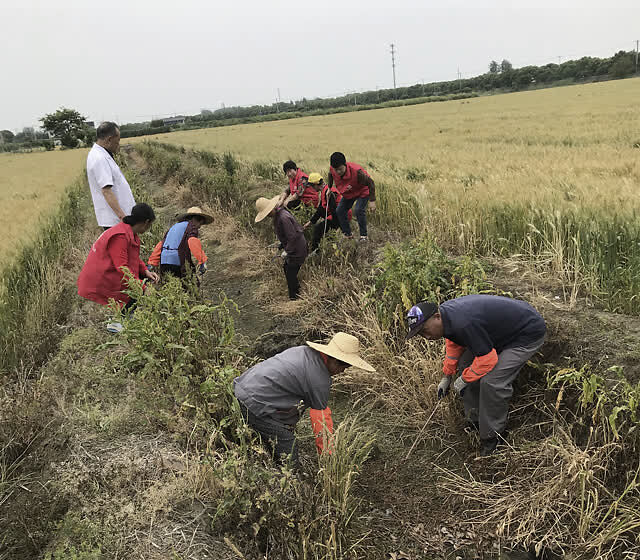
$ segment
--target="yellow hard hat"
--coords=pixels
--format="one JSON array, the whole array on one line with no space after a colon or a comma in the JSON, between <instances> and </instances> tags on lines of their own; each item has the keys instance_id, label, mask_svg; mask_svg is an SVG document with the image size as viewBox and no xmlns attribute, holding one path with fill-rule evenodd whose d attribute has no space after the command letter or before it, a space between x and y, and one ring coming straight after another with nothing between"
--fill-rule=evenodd
<instances>
[{"instance_id":1,"label":"yellow hard hat","mask_svg":"<svg viewBox=\"0 0 640 560\"><path fill-rule=\"evenodd\" d=\"M314 172L309 175L308 182L315 185L319 184L323 182L323 178L321 174L316 172Z\"/></svg>"}]
</instances>

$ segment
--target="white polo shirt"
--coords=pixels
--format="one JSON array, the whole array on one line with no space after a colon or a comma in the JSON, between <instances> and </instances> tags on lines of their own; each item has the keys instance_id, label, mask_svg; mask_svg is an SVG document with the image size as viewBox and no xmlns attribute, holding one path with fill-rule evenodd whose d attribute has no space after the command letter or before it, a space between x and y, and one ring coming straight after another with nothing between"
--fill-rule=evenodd
<instances>
[{"instance_id":1,"label":"white polo shirt","mask_svg":"<svg viewBox=\"0 0 640 560\"><path fill-rule=\"evenodd\" d=\"M112 227L121 221L111 208L104 197L102 189L108 185L112 186L112 190L122 210L126 215L130 214L135 202L131 189L127 181L116 162L107 150L95 143L87 156L87 175L98 225L102 227Z\"/></svg>"}]
</instances>

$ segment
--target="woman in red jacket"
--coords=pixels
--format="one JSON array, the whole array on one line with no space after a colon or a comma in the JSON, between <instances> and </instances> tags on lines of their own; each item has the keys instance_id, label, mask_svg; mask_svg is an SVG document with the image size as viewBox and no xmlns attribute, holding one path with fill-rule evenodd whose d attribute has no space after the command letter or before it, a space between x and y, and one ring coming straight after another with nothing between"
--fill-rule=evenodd
<instances>
[{"instance_id":1,"label":"woman in red jacket","mask_svg":"<svg viewBox=\"0 0 640 560\"><path fill-rule=\"evenodd\" d=\"M113 300L123 305L123 311L132 307L136 303L125 292L128 288L128 283L124 272L125 268L139 281L145 277L155 283L160 279L156 273L148 270L145 264L140 258L140 240L139 235L149 230L155 218L154 212L148 204L140 203L133 207L130 215L125 217L121 223L105 231L94 243L86 260L77 282L79 295L102 305L106 305ZM121 323L110 323L106 328L112 332L119 332L123 329Z\"/></svg>"}]
</instances>

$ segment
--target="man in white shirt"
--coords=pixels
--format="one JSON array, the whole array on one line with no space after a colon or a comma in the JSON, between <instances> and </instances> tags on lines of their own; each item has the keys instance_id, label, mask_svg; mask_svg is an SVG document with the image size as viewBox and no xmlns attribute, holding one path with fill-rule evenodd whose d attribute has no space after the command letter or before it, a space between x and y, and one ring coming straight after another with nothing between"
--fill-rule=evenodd
<instances>
[{"instance_id":1,"label":"man in white shirt","mask_svg":"<svg viewBox=\"0 0 640 560\"><path fill-rule=\"evenodd\" d=\"M97 139L87 157L87 175L98 224L106 230L116 225L126 216L130 214L135 202L130 186L114 159L114 155L120 150L120 132L118 126L112 122L104 122L97 128Z\"/></svg>"}]
</instances>

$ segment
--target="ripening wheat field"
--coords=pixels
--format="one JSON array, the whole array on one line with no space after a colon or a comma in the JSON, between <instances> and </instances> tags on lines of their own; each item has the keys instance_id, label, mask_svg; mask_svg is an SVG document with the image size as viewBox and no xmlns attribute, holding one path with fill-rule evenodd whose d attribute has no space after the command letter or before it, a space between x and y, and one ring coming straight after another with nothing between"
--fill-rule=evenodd
<instances>
[{"instance_id":1,"label":"ripening wheat field","mask_svg":"<svg viewBox=\"0 0 640 560\"><path fill-rule=\"evenodd\" d=\"M15 154L0 154L0 219L3 224L3 235L0 239L0 250L3 254L14 251L17 242L29 239L43 217L57 209L60 195L71 182L83 173L87 149Z\"/></svg>"},{"instance_id":2,"label":"ripening wheat field","mask_svg":"<svg viewBox=\"0 0 640 560\"><path fill-rule=\"evenodd\" d=\"M159 140L198 149L233 153L241 159L257 162L279 165L291 158L307 171L327 172L330 153L337 150L368 169L379 187L378 226L399 228L412 235L425 230L453 250L517 256L562 280L574 299L581 293L604 302L613 311L640 311L640 219L636 216L640 195L640 79L624 80L420 105L176 133L157 136Z\"/></svg>"}]
</instances>

